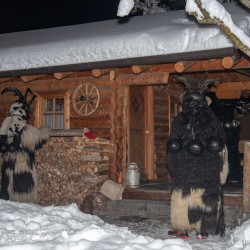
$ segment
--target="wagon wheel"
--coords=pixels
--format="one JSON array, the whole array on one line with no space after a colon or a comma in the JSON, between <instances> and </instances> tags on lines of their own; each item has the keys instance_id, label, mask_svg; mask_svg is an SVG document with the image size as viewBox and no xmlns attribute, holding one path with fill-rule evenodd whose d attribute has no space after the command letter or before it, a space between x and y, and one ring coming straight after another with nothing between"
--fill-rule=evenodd
<instances>
[{"instance_id":1,"label":"wagon wheel","mask_svg":"<svg viewBox=\"0 0 250 250\"><path fill-rule=\"evenodd\" d=\"M99 91L95 85L90 83L84 83L80 85L75 89L75 90L72 97L73 107L74 109L79 115L84 116L88 116L95 112L99 105L100 97Z\"/></svg>"}]
</instances>

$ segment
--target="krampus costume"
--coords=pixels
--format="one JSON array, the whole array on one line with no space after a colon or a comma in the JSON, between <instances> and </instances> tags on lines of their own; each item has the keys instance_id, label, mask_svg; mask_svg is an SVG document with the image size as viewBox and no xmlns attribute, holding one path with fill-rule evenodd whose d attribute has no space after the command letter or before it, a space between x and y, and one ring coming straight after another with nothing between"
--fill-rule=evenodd
<instances>
[{"instance_id":1,"label":"krampus costume","mask_svg":"<svg viewBox=\"0 0 250 250\"><path fill-rule=\"evenodd\" d=\"M24 202L36 202L37 194L37 177L35 165L35 151L41 147L49 137L49 128L41 128L39 129L26 123L30 117L30 105L36 97L28 88L24 96L17 88L5 88L1 94L9 91L14 92L17 97L18 95L18 100L11 105L10 111L10 115L4 120L0 130L0 151L3 157L2 162L2 173L0 199ZM27 98L29 93L33 94L31 99L28 103Z\"/></svg>"},{"instance_id":2,"label":"krampus costume","mask_svg":"<svg viewBox=\"0 0 250 250\"><path fill-rule=\"evenodd\" d=\"M224 221L224 215L222 203L222 194L221 185L225 183L228 174L227 151L225 143L226 139L222 125L218 120L208 105L205 95L209 85L215 83L211 79L193 86L187 79L180 77L179 81L185 84L187 89L181 99L182 107L182 111L175 118L172 124L170 137L167 144L168 158L168 167L172 174L171 217L171 224L174 231L169 231L169 235L184 238L188 238L188 231L196 230L197 235L197 239L202 239L208 236L208 233L223 235L225 230Z\"/></svg>"},{"instance_id":3,"label":"krampus costume","mask_svg":"<svg viewBox=\"0 0 250 250\"><path fill-rule=\"evenodd\" d=\"M214 92L211 91L205 94L211 99L210 109L211 108L218 119L223 125L226 136L228 154L229 172L227 180L228 183L235 182L242 183L243 175L243 170L241 164L241 157L238 146L239 146L240 134L240 123L238 120L234 120L234 110L238 110L236 106L237 103L228 104L219 100Z\"/></svg>"}]
</instances>

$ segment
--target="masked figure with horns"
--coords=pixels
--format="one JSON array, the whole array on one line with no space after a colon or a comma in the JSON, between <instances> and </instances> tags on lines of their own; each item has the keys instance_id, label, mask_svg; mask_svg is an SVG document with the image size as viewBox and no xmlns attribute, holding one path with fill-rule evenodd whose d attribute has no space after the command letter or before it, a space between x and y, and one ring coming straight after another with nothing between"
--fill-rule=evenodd
<instances>
[{"instance_id":1,"label":"masked figure with horns","mask_svg":"<svg viewBox=\"0 0 250 250\"><path fill-rule=\"evenodd\" d=\"M217 234L224 235L225 226L224 223L224 214L222 200L222 190L221 186L225 183L227 177L228 169L226 139L222 125L208 105L205 94L209 89L208 87L215 84L215 80L208 80L195 84L183 77L177 77L178 81L185 84L186 90L181 98L182 110L175 118L172 123L170 136L167 144L168 160L168 166L172 176L171 213L171 224L173 231L168 232L172 237L188 238L188 232L196 231L196 239L203 239L207 237L209 233L213 235Z\"/></svg>"},{"instance_id":2,"label":"masked figure with horns","mask_svg":"<svg viewBox=\"0 0 250 250\"><path fill-rule=\"evenodd\" d=\"M37 177L35 165L35 151L41 147L49 137L49 128L44 127L39 129L27 123L30 117L30 106L36 97L28 87L24 96L17 88L6 88L0 93L13 92L19 99L13 103L10 108L10 113L8 117L6 117L0 129L0 151L3 155L2 164L2 173L0 199L2 199L23 202L36 202L37 194ZM32 96L29 102L27 99L29 92Z\"/></svg>"}]
</instances>

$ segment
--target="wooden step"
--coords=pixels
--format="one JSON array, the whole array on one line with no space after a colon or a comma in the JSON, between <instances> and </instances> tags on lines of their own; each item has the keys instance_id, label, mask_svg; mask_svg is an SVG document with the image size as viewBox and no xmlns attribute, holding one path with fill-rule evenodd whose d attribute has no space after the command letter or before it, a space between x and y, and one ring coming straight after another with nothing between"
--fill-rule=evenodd
<instances>
[{"instance_id":1,"label":"wooden step","mask_svg":"<svg viewBox=\"0 0 250 250\"><path fill-rule=\"evenodd\" d=\"M126 188L123 193L122 198L125 199L143 200L156 201L170 202L171 197L171 193L170 189L168 190L152 190L139 188L135 188L131 189L132 188ZM243 198L242 191L234 192L228 192L226 189L223 196L224 200L224 205L229 206L243 206Z\"/></svg>"}]
</instances>

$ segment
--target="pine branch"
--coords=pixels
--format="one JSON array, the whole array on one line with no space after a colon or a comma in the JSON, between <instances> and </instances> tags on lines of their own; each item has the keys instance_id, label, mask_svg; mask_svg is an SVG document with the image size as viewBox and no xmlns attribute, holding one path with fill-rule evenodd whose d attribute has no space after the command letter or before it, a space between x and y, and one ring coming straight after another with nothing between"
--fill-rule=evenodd
<instances>
[{"instance_id":1,"label":"pine branch","mask_svg":"<svg viewBox=\"0 0 250 250\"><path fill-rule=\"evenodd\" d=\"M249 56L250 56L250 48L238 37L237 36L221 19L215 17L211 17L211 15L202 5L202 4L201 0L194 0L194 1L197 6L199 10L202 15L202 17L196 12L190 12L189 14L194 16L200 24L214 24L218 26L227 36L234 44L234 45L244 53ZM243 1L247 3L249 6L249 1L245 0L241 0L243 3Z\"/></svg>"}]
</instances>

